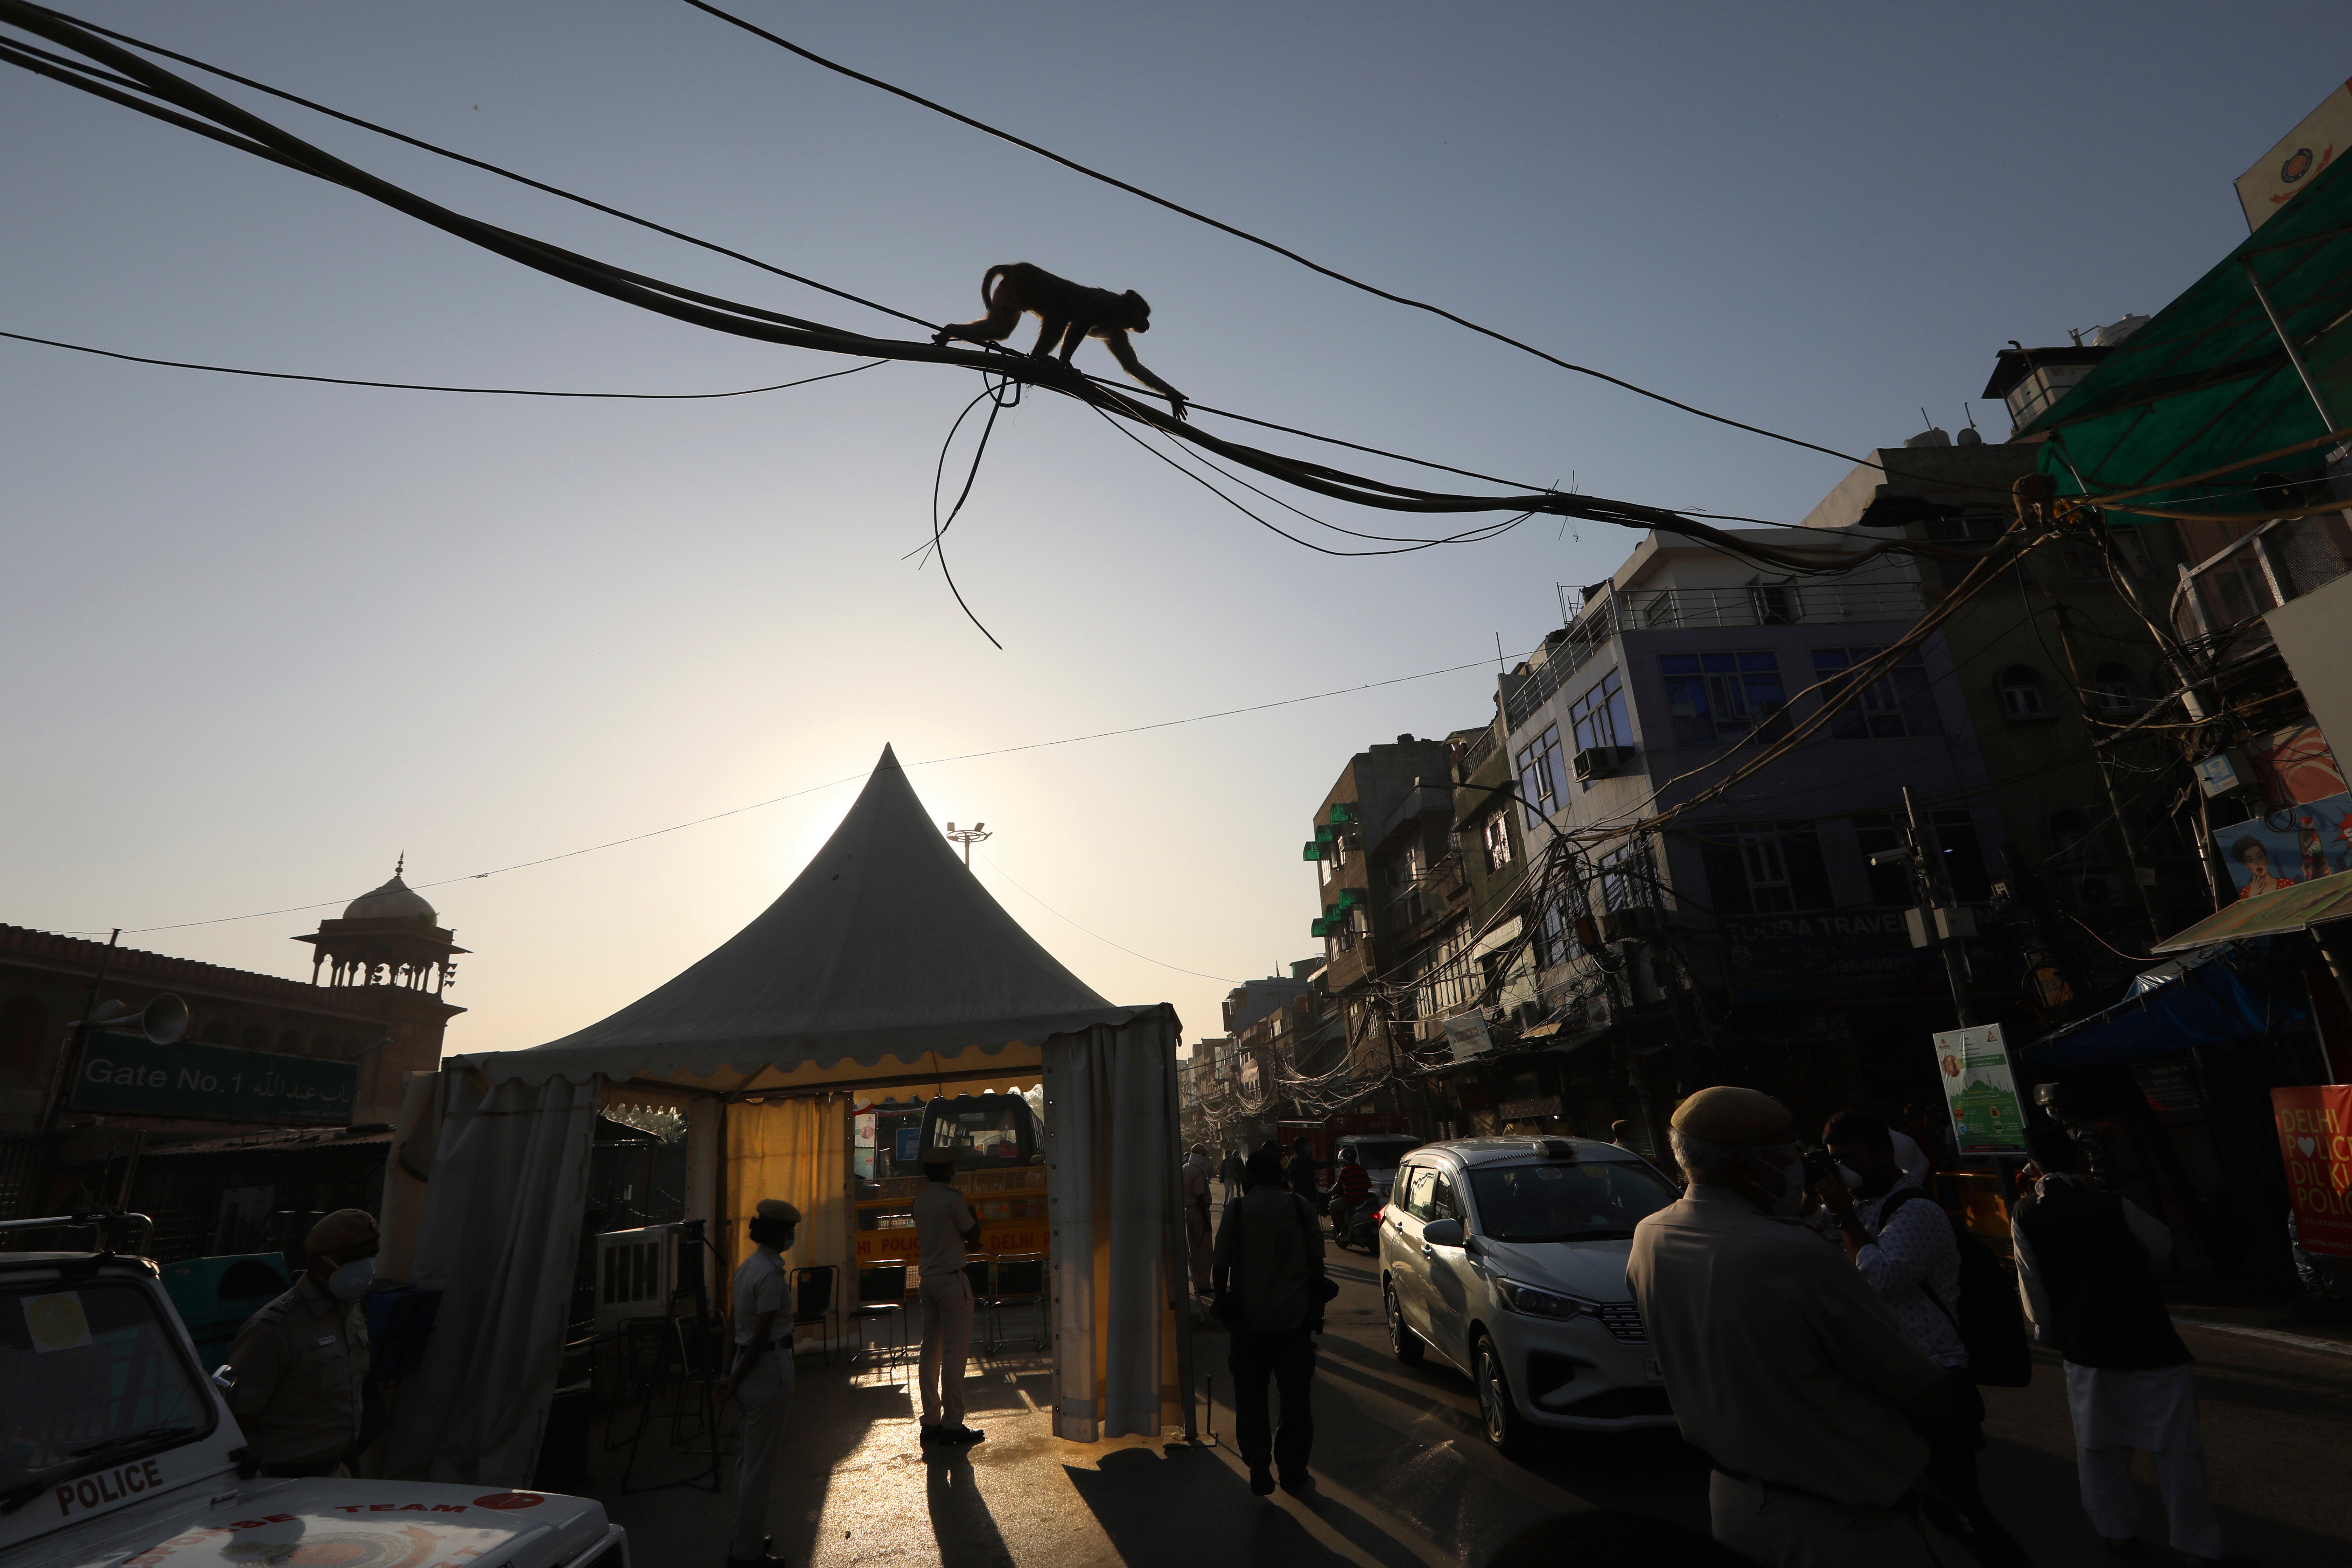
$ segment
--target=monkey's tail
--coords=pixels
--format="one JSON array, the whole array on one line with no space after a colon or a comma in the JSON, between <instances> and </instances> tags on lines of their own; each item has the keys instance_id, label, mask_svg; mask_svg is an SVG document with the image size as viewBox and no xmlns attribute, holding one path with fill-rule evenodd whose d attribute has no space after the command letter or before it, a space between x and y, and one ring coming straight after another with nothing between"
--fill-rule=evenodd
<instances>
[{"instance_id":1,"label":"monkey's tail","mask_svg":"<svg viewBox=\"0 0 2352 1568\"><path fill-rule=\"evenodd\" d=\"M1009 268L1005 264L991 266L984 274L981 291L983 306L992 310L995 303L992 297L997 280L1008 272Z\"/></svg>"}]
</instances>

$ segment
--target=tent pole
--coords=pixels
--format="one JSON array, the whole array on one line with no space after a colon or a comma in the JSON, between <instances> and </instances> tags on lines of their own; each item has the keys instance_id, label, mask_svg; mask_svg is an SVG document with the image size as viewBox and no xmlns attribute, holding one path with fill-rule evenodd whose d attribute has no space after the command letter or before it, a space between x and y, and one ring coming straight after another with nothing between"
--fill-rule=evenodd
<instances>
[{"instance_id":1,"label":"tent pole","mask_svg":"<svg viewBox=\"0 0 2352 1568\"><path fill-rule=\"evenodd\" d=\"M2328 405L2297 347L2262 285L2252 260L2248 258L2242 262L2248 281L2321 419L2323 430L2335 430L2337 426Z\"/></svg>"},{"instance_id":2,"label":"tent pole","mask_svg":"<svg viewBox=\"0 0 2352 1568\"><path fill-rule=\"evenodd\" d=\"M1171 1150L1178 1157L1172 1163L1171 1181L1174 1189L1170 1235L1171 1286L1170 1297L1177 1310L1178 1375L1182 1394L1182 1435L1186 1445L1199 1444L1194 1369L1193 1300L1185 1226L1181 1096L1176 1058L1176 1040L1171 1033L1164 1036L1165 1100Z\"/></svg>"}]
</instances>

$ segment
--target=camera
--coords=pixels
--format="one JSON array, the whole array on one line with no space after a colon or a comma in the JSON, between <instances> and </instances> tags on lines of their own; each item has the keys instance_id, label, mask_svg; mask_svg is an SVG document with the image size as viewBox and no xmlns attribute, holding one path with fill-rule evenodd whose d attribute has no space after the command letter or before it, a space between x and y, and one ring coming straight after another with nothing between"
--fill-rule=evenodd
<instances>
[{"instance_id":1,"label":"camera","mask_svg":"<svg viewBox=\"0 0 2352 1568\"><path fill-rule=\"evenodd\" d=\"M1815 1186L1844 1184L1839 1163L1823 1149L1807 1149L1801 1152L1807 1184Z\"/></svg>"}]
</instances>

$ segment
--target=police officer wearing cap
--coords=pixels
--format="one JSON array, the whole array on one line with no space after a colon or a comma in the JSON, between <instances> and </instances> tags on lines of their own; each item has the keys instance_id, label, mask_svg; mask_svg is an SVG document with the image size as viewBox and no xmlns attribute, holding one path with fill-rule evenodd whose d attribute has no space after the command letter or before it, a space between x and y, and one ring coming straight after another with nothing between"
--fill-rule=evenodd
<instances>
[{"instance_id":1,"label":"police officer wearing cap","mask_svg":"<svg viewBox=\"0 0 2352 1568\"><path fill-rule=\"evenodd\" d=\"M734 1530L728 1560L736 1564L772 1562L764 1526L774 1469L794 1384L792 1312L782 1253L793 1245L802 1215L793 1205L773 1198L759 1200L747 1229L755 1249L736 1270L731 1287L734 1359L715 1390L719 1400L736 1397L741 1405Z\"/></svg>"},{"instance_id":2,"label":"police officer wearing cap","mask_svg":"<svg viewBox=\"0 0 2352 1568\"><path fill-rule=\"evenodd\" d=\"M954 1188L955 1151L937 1145L921 1155L928 1184L911 1202L919 1254L919 1300L921 1312L922 1342L919 1368L920 1406L919 1440L924 1445L961 1445L982 1440L982 1431L966 1426L963 1386L975 1305L966 1271L968 1251L979 1246L979 1224L962 1194Z\"/></svg>"},{"instance_id":3,"label":"police officer wearing cap","mask_svg":"<svg viewBox=\"0 0 2352 1568\"><path fill-rule=\"evenodd\" d=\"M292 1288L247 1319L231 1347L228 1364L235 1386L229 1399L240 1428L262 1459L265 1477L300 1478L341 1474L358 1442L370 1346L362 1301L373 1280L379 1237L374 1218L362 1210L342 1208L316 1222L305 1239L309 1263Z\"/></svg>"},{"instance_id":4,"label":"police officer wearing cap","mask_svg":"<svg viewBox=\"0 0 2352 1568\"><path fill-rule=\"evenodd\" d=\"M1714 1459L1708 1496L1716 1540L1777 1568L1928 1568L1946 1560L1931 1542L1916 1491L1930 1454L1922 1434L1941 1419L1942 1369L1916 1347L1891 1310L1836 1247L1798 1218L1808 1181L1791 1115L1778 1100L1752 1089L1715 1086L1689 1097L1670 1118L1672 1151L1690 1182L1685 1197L1637 1224L1626 1271L1684 1437Z\"/></svg>"}]
</instances>

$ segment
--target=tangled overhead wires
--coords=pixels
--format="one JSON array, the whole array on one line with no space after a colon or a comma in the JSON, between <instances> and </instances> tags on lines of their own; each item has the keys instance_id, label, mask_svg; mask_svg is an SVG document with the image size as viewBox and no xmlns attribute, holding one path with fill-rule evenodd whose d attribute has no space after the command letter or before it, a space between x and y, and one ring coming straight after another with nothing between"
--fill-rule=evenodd
<instances>
[{"instance_id":1,"label":"tangled overhead wires","mask_svg":"<svg viewBox=\"0 0 2352 1568\"><path fill-rule=\"evenodd\" d=\"M999 413L1019 405L1020 387L1008 377L985 378L984 388L959 415L943 441L936 470L931 505L933 527L930 541L917 552L936 560L959 606L989 640L1002 651L1003 645L970 608L954 582L944 555L943 536L960 514L973 488ZM961 488L943 521L939 509L947 458L955 436L970 415L983 400L992 404Z\"/></svg>"}]
</instances>

